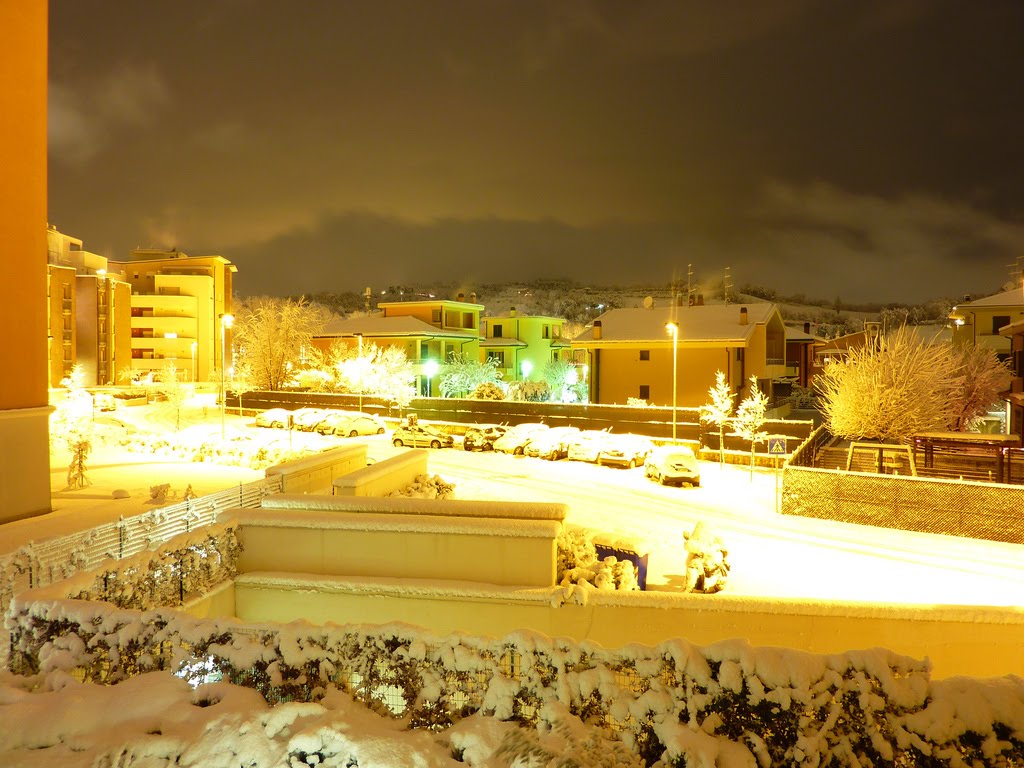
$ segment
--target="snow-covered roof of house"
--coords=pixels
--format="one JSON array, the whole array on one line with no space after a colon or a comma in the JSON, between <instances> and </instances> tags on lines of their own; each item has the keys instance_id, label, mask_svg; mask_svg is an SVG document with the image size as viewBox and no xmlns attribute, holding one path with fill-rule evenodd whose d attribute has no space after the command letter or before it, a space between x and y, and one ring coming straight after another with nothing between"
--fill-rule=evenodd
<instances>
[{"instance_id":1,"label":"snow-covered roof of house","mask_svg":"<svg viewBox=\"0 0 1024 768\"><path fill-rule=\"evenodd\" d=\"M378 314L335 320L329 323L316 337L349 337L359 335L366 337L392 337L405 336L414 337L425 336L463 338L478 338L476 331L471 329L443 329L429 324L415 317L407 315L385 317Z\"/></svg>"},{"instance_id":2,"label":"snow-covered roof of house","mask_svg":"<svg viewBox=\"0 0 1024 768\"><path fill-rule=\"evenodd\" d=\"M981 307L1024 306L1024 291L1020 288L1015 288L974 300L961 303L954 309L959 309L967 307Z\"/></svg>"},{"instance_id":3,"label":"snow-covered roof of house","mask_svg":"<svg viewBox=\"0 0 1024 768\"><path fill-rule=\"evenodd\" d=\"M680 342L700 343L715 342L742 343L750 338L757 325L766 323L778 312L774 303L759 302L742 305L734 304L614 309L604 313L595 320L601 322L601 339L594 339L593 325L572 340L572 344L607 344L652 341L662 342L671 339L666 330L666 323L675 322L679 326L678 337ZM747 309L747 325L741 324L741 308Z\"/></svg>"},{"instance_id":4,"label":"snow-covered roof of house","mask_svg":"<svg viewBox=\"0 0 1024 768\"><path fill-rule=\"evenodd\" d=\"M787 342L791 341L796 342L808 342L825 341L822 338L806 332L801 328L786 326L785 329L785 338Z\"/></svg>"},{"instance_id":5,"label":"snow-covered roof of house","mask_svg":"<svg viewBox=\"0 0 1024 768\"><path fill-rule=\"evenodd\" d=\"M503 337L491 338L480 338L480 346L485 348L492 347L527 347L528 345L524 342L514 338Z\"/></svg>"}]
</instances>

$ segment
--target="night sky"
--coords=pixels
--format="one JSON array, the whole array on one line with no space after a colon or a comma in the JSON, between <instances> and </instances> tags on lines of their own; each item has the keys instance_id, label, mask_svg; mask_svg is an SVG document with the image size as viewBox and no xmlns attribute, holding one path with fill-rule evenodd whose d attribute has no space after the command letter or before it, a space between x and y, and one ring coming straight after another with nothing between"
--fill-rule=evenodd
<instances>
[{"instance_id":1,"label":"night sky","mask_svg":"<svg viewBox=\"0 0 1024 768\"><path fill-rule=\"evenodd\" d=\"M587 285L666 284L692 266L699 280L719 280L728 265L736 288L749 284L842 301L912 301L999 290L1024 247L1024 3L1014 0L651 1L411 0L214 0L136 1L51 0L49 221L101 255L124 259L132 247L177 247L192 255L221 254L238 264L237 293L281 295L451 281L492 282L566 277Z\"/></svg>"}]
</instances>

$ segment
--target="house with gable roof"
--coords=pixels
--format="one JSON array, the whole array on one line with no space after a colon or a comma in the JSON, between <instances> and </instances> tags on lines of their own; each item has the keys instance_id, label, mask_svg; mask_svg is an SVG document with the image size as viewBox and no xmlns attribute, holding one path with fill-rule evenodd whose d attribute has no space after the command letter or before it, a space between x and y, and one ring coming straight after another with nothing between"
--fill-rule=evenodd
<instances>
[{"instance_id":1,"label":"house with gable roof","mask_svg":"<svg viewBox=\"0 0 1024 768\"><path fill-rule=\"evenodd\" d=\"M707 402L709 388L715 385L717 371L722 371L732 389L742 398L749 394L749 378L755 375L764 390L769 388L772 379L786 375L786 333L784 324L776 304L759 302L743 305L734 304L681 306L675 305L614 309L599 316L593 324L571 342L577 364L587 365L591 403L625 404L629 398L638 398L657 405L671 405L673 401L672 384L676 379L676 404L681 407L697 407ZM670 322L678 326L678 338L675 342L667 327ZM673 351L677 373L673 376Z\"/></svg>"},{"instance_id":2,"label":"house with gable roof","mask_svg":"<svg viewBox=\"0 0 1024 768\"><path fill-rule=\"evenodd\" d=\"M483 306L474 302L465 302L461 293L458 300L433 299L402 302L383 302L378 305L379 313L364 316L341 319L328 324L313 340L315 345L325 351L339 341L351 347L356 346L362 342L371 342L383 347L397 346L404 350L417 377L417 390L424 395L432 394L430 380L440 366L453 354L463 354L469 359L478 359L480 352L480 316Z\"/></svg>"},{"instance_id":3,"label":"house with gable roof","mask_svg":"<svg viewBox=\"0 0 1024 768\"><path fill-rule=\"evenodd\" d=\"M1001 329L1024 318L1024 291L1019 287L983 298L964 301L953 308L949 316L953 324L953 343L978 345L994 350L999 358L1005 360L1011 356L1011 337L1001 334Z\"/></svg>"},{"instance_id":4,"label":"house with gable roof","mask_svg":"<svg viewBox=\"0 0 1024 768\"><path fill-rule=\"evenodd\" d=\"M520 380L541 380L546 365L551 361L566 358L570 353L570 345L563 335L565 318L550 316L520 314L513 306L506 314L489 316L482 319L480 347L485 357L495 360L505 382Z\"/></svg>"}]
</instances>

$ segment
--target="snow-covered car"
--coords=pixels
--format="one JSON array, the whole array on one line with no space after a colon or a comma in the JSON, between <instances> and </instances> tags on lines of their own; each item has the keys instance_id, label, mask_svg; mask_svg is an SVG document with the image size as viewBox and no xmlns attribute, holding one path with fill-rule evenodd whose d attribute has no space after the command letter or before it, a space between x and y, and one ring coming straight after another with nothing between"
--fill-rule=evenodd
<instances>
[{"instance_id":1,"label":"snow-covered car","mask_svg":"<svg viewBox=\"0 0 1024 768\"><path fill-rule=\"evenodd\" d=\"M328 409L309 407L304 408L300 408L292 412L293 422L293 426L300 431L313 431L319 422L322 421L329 412Z\"/></svg>"},{"instance_id":2,"label":"snow-covered car","mask_svg":"<svg viewBox=\"0 0 1024 768\"><path fill-rule=\"evenodd\" d=\"M334 435L353 437L363 435L385 434L386 428L384 421L376 415L363 413L348 414L348 419L342 421L335 427Z\"/></svg>"},{"instance_id":3,"label":"snow-covered car","mask_svg":"<svg viewBox=\"0 0 1024 768\"><path fill-rule=\"evenodd\" d=\"M567 457L569 442L579 434L580 430L575 427L554 427L540 433L526 444L524 452L527 456L543 458L549 460L555 460Z\"/></svg>"},{"instance_id":4,"label":"snow-covered car","mask_svg":"<svg viewBox=\"0 0 1024 768\"><path fill-rule=\"evenodd\" d=\"M570 460L588 462L596 462L602 447L609 438L609 434L604 431L587 430L581 432L570 440L567 447L567 458Z\"/></svg>"},{"instance_id":5,"label":"snow-covered car","mask_svg":"<svg viewBox=\"0 0 1024 768\"><path fill-rule=\"evenodd\" d=\"M452 447L453 439L451 435L444 434L433 428L422 426L418 425L408 425L397 428L394 432L392 438L393 445L397 447L426 447L433 448Z\"/></svg>"},{"instance_id":6,"label":"snow-covered car","mask_svg":"<svg viewBox=\"0 0 1024 768\"><path fill-rule=\"evenodd\" d=\"M501 452L521 455L532 437L536 436L540 433L549 429L548 425L533 423L526 423L516 425L510 428L499 438L493 442L493 449L497 452Z\"/></svg>"},{"instance_id":7,"label":"snow-covered car","mask_svg":"<svg viewBox=\"0 0 1024 768\"><path fill-rule=\"evenodd\" d=\"M680 484L687 483L693 486L700 486L700 473L699 462L691 449L684 446L665 446L656 449L649 455L644 464L645 475L649 478L662 484Z\"/></svg>"},{"instance_id":8,"label":"snow-covered car","mask_svg":"<svg viewBox=\"0 0 1024 768\"><path fill-rule=\"evenodd\" d=\"M639 435L623 434L621 435L609 435L607 440L601 446L596 461L600 465L620 466L630 468L644 465L648 457L656 448L650 439Z\"/></svg>"},{"instance_id":9,"label":"snow-covered car","mask_svg":"<svg viewBox=\"0 0 1024 768\"><path fill-rule=\"evenodd\" d=\"M341 435L347 434L345 431L337 432L337 428L346 424L351 420L354 414L349 412L336 410L330 410L317 424L314 428L315 431L322 435L340 434Z\"/></svg>"},{"instance_id":10,"label":"snow-covered car","mask_svg":"<svg viewBox=\"0 0 1024 768\"><path fill-rule=\"evenodd\" d=\"M255 420L256 426L263 427L283 428L289 425L290 417L293 411L283 408L272 408L263 411L257 414Z\"/></svg>"},{"instance_id":11,"label":"snow-covered car","mask_svg":"<svg viewBox=\"0 0 1024 768\"><path fill-rule=\"evenodd\" d=\"M467 428L463 440L463 448L468 451L476 450L489 451L494 449L494 442L501 437L507 432L508 428L501 425L480 425Z\"/></svg>"}]
</instances>

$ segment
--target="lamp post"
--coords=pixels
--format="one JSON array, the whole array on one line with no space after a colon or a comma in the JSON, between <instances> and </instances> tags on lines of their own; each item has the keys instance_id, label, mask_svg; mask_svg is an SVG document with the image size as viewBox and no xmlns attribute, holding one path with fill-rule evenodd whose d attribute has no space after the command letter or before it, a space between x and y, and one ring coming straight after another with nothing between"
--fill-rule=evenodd
<instances>
[{"instance_id":1,"label":"lamp post","mask_svg":"<svg viewBox=\"0 0 1024 768\"><path fill-rule=\"evenodd\" d=\"M672 337L672 352L673 356L672 375L672 438L674 444L676 442L677 416L677 363L678 333L679 329L677 323L673 322L666 323L666 330Z\"/></svg>"},{"instance_id":2,"label":"lamp post","mask_svg":"<svg viewBox=\"0 0 1024 768\"><path fill-rule=\"evenodd\" d=\"M523 360L520 366L521 370L521 380L527 380L531 373L533 369L533 363L529 360Z\"/></svg>"},{"instance_id":3,"label":"lamp post","mask_svg":"<svg viewBox=\"0 0 1024 768\"><path fill-rule=\"evenodd\" d=\"M427 378L427 397L432 397L432 392L431 380L438 370L438 364L436 360L429 359L424 363L423 370Z\"/></svg>"},{"instance_id":4,"label":"lamp post","mask_svg":"<svg viewBox=\"0 0 1024 768\"><path fill-rule=\"evenodd\" d=\"M226 331L233 326L234 318L232 314L220 314L221 348L221 361L220 392L222 408L222 440L226 439L226 394L225 383L226 361Z\"/></svg>"},{"instance_id":5,"label":"lamp post","mask_svg":"<svg viewBox=\"0 0 1024 768\"><path fill-rule=\"evenodd\" d=\"M197 349L198 345L197 341L192 341L190 346L191 348L192 376L192 383L195 384L197 376L196 365L196 361Z\"/></svg>"}]
</instances>

